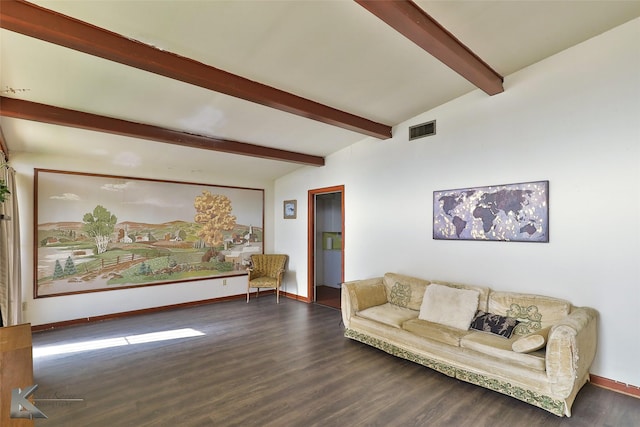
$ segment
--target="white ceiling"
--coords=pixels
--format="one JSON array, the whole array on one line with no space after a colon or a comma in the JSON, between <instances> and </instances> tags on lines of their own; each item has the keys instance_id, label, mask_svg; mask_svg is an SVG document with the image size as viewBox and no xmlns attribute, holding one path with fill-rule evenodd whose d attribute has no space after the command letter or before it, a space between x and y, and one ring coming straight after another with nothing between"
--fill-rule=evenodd
<instances>
[{"instance_id":1,"label":"white ceiling","mask_svg":"<svg viewBox=\"0 0 640 427\"><path fill-rule=\"evenodd\" d=\"M184 56L249 79L391 126L464 94L478 89L352 0L242 1L100 1L34 1L39 5L170 52ZM0 34L0 88L2 95L146 124L324 157L367 137L351 131L259 105L1 29ZM420 1L415 2L506 79L512 73L614 27L640 16L640 1ZM241 173L258 180L271 180L301 167L297 164L215 152L11 118L1 117L0 121L10 155L21 152L83 157L95 162L134 166L152 161L160 169L208 170L215 166L217 173Z\"/></svg>"}]
</instances>

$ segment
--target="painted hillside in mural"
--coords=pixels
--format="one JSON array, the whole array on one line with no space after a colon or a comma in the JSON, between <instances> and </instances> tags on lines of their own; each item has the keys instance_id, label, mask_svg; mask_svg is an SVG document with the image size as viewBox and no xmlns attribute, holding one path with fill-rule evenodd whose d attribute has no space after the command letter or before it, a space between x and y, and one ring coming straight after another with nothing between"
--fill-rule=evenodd
<instances>
[{"instance_id":1,"label":"painted hillside in mural","mask_svg":"<svg viewBox=\"0 0 640 427\"><path fill-rule=\"evenodd\" d=\"M203 279L245 273L250 254L263 252L263 199L262 190L243 189L127 179L98 176L85 176L47 171L39 171L37 185L38 195L35 281L36 293L38 297ZM91 186L84 181L93 181ZM164 221L153 221L162 217Z\"/></svg>"}]
</instances>

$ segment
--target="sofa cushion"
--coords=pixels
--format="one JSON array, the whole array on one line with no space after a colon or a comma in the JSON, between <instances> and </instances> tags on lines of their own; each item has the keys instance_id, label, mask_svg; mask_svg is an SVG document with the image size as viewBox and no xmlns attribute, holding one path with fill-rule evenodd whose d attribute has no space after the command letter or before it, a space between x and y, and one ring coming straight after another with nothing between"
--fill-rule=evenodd
<instances>
[{"instance_id":1,"label":"sofa cushion","mask_svg":"<svg viewBox=\"0 0 640 427\"><path fill-rule=\"evenodd\" d=\"M514 363L533 369L540 371L545 371L545 354L544 350L528 353L517 353L511 350L512 344L517 340L516 335L509 339L505 339L496 335L473 331L461 337L460 346L504 361L504 367L507 371L510 365Z\"/></svg>"},{"instance_id":2,"label":"sofa cushion","mask_svg":"<svg viewBox=\"0 0 640 427\"><path fill-rule=\"evenodd\" d=\"M548 338L549 330L550 332L551 327L548 327L535 332L528 335L523 336L514 341L512 345L512 350L519 353L527 353L538 350L546 346L546 342Z\"/></svg>"},{"instance_id":3,"label":"sofa cushion","mask_svg":"<svg viewBox=\"0 0 640 427\"><path fill-rule=\"evenodd\" d=\"M571 304L567 301L555 298L543 296L508 292L491 292L489 296L488 307L488 312L516 318L519 322L514 331L514 335L523 336L552 325L558 322L568 316L571 310Z\"/></svg>"},{"instance_id":4,"label":"sofa cushion","mask_svg":"<svg viewBox=\"0 0 640 427\"><path fill-rule=\"evenodd\" d=\"M420 309L419 319L441 324L463 330L468 330L472 319L477 310L478 306L479 292L474 290L454 288L444 285L432 284L427 287L425 292L423 302Z\"/></svg>"},{"instance_id":5,"label":"sofa cushion","mask_svg":"<svg viewBox=\"0 0 640 427\"><path fill-rule=\"evenodd\" d=\"M410 309L397 306L390 303L385 303L385 304L372 307L357 312L356 315L365 318L379 322L399 329L405 321L418 317L418 312Z\"/></svg>"},{"instance_id":6,"label":"sofa cushion","mask_svg":"<svg viewBox=\"0 0 640 427\"><path fill-rule=\"evenodd\" d=\"M389 272L384 275L383 280L387 293L387 300L391 302L393 289L396 284L400 285L401 288L406 290L407 285L410 290L410 295L406 304L405 307L416 311L420 310L425 290L427 286L430 282L429 281L413 277ZM396 294L400 288L396 287Z\"/></svg>"},{"instance_id":7,"label":"sofa cushion","mask_svg":"<svg viewBox=\"0 0 640 427\"><path fill-rule=\"evenodd\" d=\"M403 323L402 328L420 337L433 340L457 347L459 346L461 337L469 332L440 324L418 319L411 319Z\"/></svg>"},{"instance_id":8,"label":"sofa cushion","mask_svg":"<svg viewBox=\"0 0 640 427\"><path fill-rule=\"evenodd\" d=\"M483 332L491 333L504 338L510 338L514 329L519 322L514 318L503 316L491 313L485 313L484 311L478 310L471 322L470 328Z\"/></svg>"}]
</instances>

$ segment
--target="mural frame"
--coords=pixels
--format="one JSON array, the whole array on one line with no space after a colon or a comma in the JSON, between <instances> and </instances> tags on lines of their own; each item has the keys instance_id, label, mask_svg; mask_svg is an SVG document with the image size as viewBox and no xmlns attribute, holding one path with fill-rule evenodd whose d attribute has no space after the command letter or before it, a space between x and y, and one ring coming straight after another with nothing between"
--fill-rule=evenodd
<instances>
[{"instance_id":1,"label":"mural frame","mask_svg":"<svg viewBox=\"0 0 640 427\"><path fill-rule=\"evenodd\" d=\"M240 187L44 169L34 169L34 298L39 298L198 281L244 275L251 254L264 252L264 189Z\"/></svg>"},{"instance_id":2,"label":"mural frame","mask_svg":"<svg viewBox=\"0 0 640 427\"><path fill-rule=\"evenodd\" d=\"M469 240L549 243L549 181L534 181L530 182L433 191L433 240Z\"/></svg>"}]
</instances>

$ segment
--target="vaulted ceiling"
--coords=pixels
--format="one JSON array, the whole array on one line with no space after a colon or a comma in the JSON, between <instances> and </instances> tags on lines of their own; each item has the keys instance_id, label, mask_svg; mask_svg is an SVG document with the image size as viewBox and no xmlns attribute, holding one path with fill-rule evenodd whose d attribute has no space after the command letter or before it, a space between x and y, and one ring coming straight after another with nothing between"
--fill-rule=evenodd
<instances>
[{"instance_id":1,"label":"vaulted ceiling","mask_svg":"<svg viewBox=\"0 0 640 427\"><path fill-rule=\"evenodd\" d=\"M29 3L3 0L0 6L0 125L6 154L22 152L75 157L127 167L153 163L160 171L179 167L193 170L216 169L217 173L239 173L257 179L272 180L304 165L323 166L325 156L366 138L373 142L391 137L394 125L471 91L480 90L484 96L498 96L508 85L509 74L639 16L640 1L367 1L363 0L233 1L37 1Z\"/></svg>"}]
</instances>

